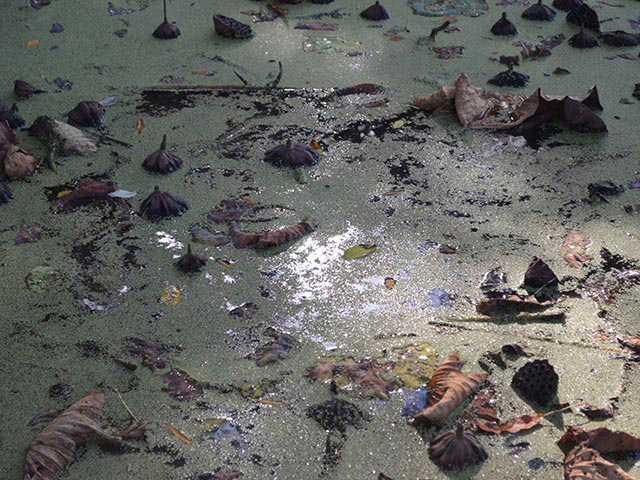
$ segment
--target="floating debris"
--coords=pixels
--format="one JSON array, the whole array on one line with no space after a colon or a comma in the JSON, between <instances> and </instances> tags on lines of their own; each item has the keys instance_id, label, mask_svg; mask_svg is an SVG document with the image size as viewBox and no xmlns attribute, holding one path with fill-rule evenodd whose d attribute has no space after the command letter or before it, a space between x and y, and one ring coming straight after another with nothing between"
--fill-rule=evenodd
<instances>
[{"instance_id":1,"label":"floating debris","mask_svg":"<svg viewBox=\"0 0 640 480\"><path fill-rule=\"evenodd\" d=\"M156 28L152 34L153 37L160 39L174 39L178 37L181 33L178 27L173 23L168 22L167 17L167 11L166 0L163 0L163 5L164 19L162 23Z\"/></svg>"},{"instance_id":2,"label":"floating debris","mask_svg":"<svg viewBox=\"0 0 640 480\"><path fill-rule=\"evenodd\" d=\"M0 183L0 205L8 203L12 198L13 196L11 190L7 186L2 183Z\"/></svg>"},{"instance_id":3,"label":"floating debris","mask_svg":"<svg viewBox=\"0 0 640 480\"><path fill-rule=\"evenodd\" d=\"M572 47L581 49L588 48L593 48L599 45L598 41L590 35L584 32L582 27L580 31L569 39L569 43Z\"/></svg>"},{"instance_id":4,"label":"floating debris","mask_svg":"<svg viewBox=\"0 0 640 480\"><path fill-rule=\"evenodd\" d=\"M15 103L8 109L0 100L0 122L6 121L9 126L14 130L25 125L26 121L19 113L17 105Z\"/></svg>"},{"instance_id":5,"label":"floating debris","mask_svg":"<svg viewBox=\"0 0 640 480\"><path fill-rule=\"evenodd\" d=\"M514 376L511 383L512 388L527 400L534 402L541 406L545 407L551 403L557 394L559 378L552 365L546 360L536 360L529 362L519 369Z\"/></svg>"},{"instance_id":6,"label":"floating debris","mask_svg":"<svg viewBox=\"0 0 640 480\"><path fill-rule=\"evenodd\" d=\"M558 286L559 281L556 275L546 263L541 259L535 256L530 263L524 275L524 286L534 290L545 288L553 288Z\"/></svg>"},{"instance_id":7,"label":"floating debris","mask_svg":"<svg viewBox=\"0 0 640 480\"><path fill-rule=\"evenodd\" d=\"M501 18L491 27L491 31L494 35L503 36L509 36L518 34L517 30L515 26L512 22L507 19L507 13L503 11Z\"/></svg>"},{"instance_id":8,"label":"floating debris","mask_svg":"<svg viewBox=\"0 0 640 480\"><path fill-rule=\"evenodd\" d=\"M409 0L408 2L414 14L432 17L450 16L459 15L466 15L472 17L476 17L488 10L488 5L485 0Z\"/></svg>"},{"instance_id":9,"label":"floating debris","mask_svg":"<svg viewBox=\"0 0 640 480\"><path fill-rule=\"evenodd\" d=\"M633 46L640 45L640 34L634 34L625 32L621 30L614 30L616 31L603 32L601 37L606 44L614 46Z\"/></svg>"},{"instance_id":10,"label":"floating debris","mask_svg":"<svg viewBox=\"0 0 640 480\"><path fill-rule=\"evenodd\" d=\"M260 367L273 363L274 363L287 357L290 351L296 343L295 339L289 334L277 332L274 328L269 328L266 333L274 340L268 344L259 348L256 352L256 365Z\"/></svg>"},{"instance_id":11,"label":"floating debris","mask_svg":"<svg viewBox=\"0 0 640 480\"><path fill-rule=\"evenodd\" d=\"M102 126L104 121L105 111L104 107L98 101L82 101L72 110L67 114L69 121L72 125L84 127L91 127L98 128Z\"/></svg>"},{"instance_id":12,"label":"floating debris","mask_svg":"<svg viewBox=\"0 0 640 480\"><path fill-rule=\"evenodd\" d=\"M596 11L584 3L570 10L566 17L566 21L595 32L600 32L600 23Z\"/></svg>"},{"instance_id":13,"label":"floating debris","mask_svg":"<svg viewBox=\"0 0 640 480\"><path fill-rule=\"evenodd\" d=\"M583 0L553 0L552 6L560 10L568 12L584 4Z\"/></svg>"},{"instance_id":14,"label":"floating debris","mask_svg":"<svg viewBox=\"0 0 640 480\"><path fill-rule=\"evenodd\" d=\"M127 346L123 349L126 354L142 358L142 364L148 367L152 372L156 369L163 369L166 367L166 363L160 356L167 352L166 346L152 340L141 338L131 338L132 345Z\"/></svg>"},{"instance_id":15,"label":"floating debris","mask_svg":"<svg viewBox=\"0 0 640 480\"><path fill-rule=\"evenodd\" d=\"M26 243L31 243L36 242L41 239L41 236L44 231L41 225L37 224L23 224L20 229L16 237L15 242L18 245Z\"/></svg>"},{"instance_id":16,"label":"floating debris","mask_svg":"<svg viewBox=\"0 0 640 480\"><path fill-rule=\"evenodd\" d=\"M143 201L140 207L140 214L150 219L158 219L163 217L178 216L182 214L189 209L188 203L181 198L173 195L167 192L162 192L159 187L156 185L153 192Z\"/></svg>"},{"instance_id":17,"label":"floating debris","mask_svg":"<svg viewBox=\"0 0 640 480\"><path fill-rule=\"evenodd\" d=\"M502 87L517 87L517 88L526 86L528 84L530 77L527 75L514 71L511 65L507 70L500 73L488 80L488 83L491 84Z\"/></svg>"},{"instance_id":18,"label":"floating debris","mask_svg":"<svg viewBox=\"0 0 640 480\"><path fill-rule=\"evenodd\" d=\"M288 139L286 144L277 146L269 150L265 154L264 161L276 166L294 168L313 165L317 164L320 155L313 149L305 144L293 143Z\"/></svg>"},{"instance_id":19,"label":"floating debris","mask_svg":"<svg viewBox=\"0 0 640 480\"><path fill-rule=\"evenodd\" d=\"M441 434L432 440L429 446L429 455L433 462L445 469L461 469L467 466L476 465L485 461L488 457L488 455L480 443L473 434L465 432L462 425L459 425L455 432L448 432Z\"/></svg>"},{"instance_id":20,"label":"floating debris","mask_svg":"<svg viewBox=\"0 0 640 480\"><path fill-rule=\"evenodd\" d=\"M556 12L542 3L542 0L538 0L536 4L535 4L523 11L521 17L529 20L544 21L550 21L554 19L556 15Z\"/></svg>"},{"instance_id":21,"label":"floating debris","mask_svg":"<svg viewBox=\"0 0 640 480\"><path fill-rule=\"evenodd\" d=\"M36 88L27 82L22 80L15 80L14 85L14 93L20 98L28 98L32 95L42 93L46 93L44 90Z\"/></svg>"},{"instance_id":22,"label":"floating debris","mask_svg":"<svg viewBox=\"0 0 640 480\"><path fill-rule=\"evenodd\" d=\"M197 272L201 270L205 267L207 262L206 258L192 252L190 243L189 245L187 253L181 256L176 263L178 269L185 273L190 273Z\"/></svg>"},{"instance_id":23,"label":"floating debris","mask_svg":"<svg viewBox=\"0 0 640 480\"><path fill-rule=\"evenodd\" d=\"M166 150L166 135L163 135L162 141L159 149L147 156L143 162L143 168L148 171L163 174L168 174L183 168L183 160L175 154Z\"/></svg>"},{"instance_id":24,"label":"floating debris","mask_svg":"<svg viewBox=\"0 0 640 480\"><path fill-rule=\"evenodd\" d=\"M378 21L382 20L386 20L390 18L385 8L377 0L375 3L364 10L360 12L360 17L370 20Z\"/></svg>"},{"instance_id":25,"label":"floating debris","mask_svg":"<svg viewBox=\"0 0 640 480\"><path fill-rule=\"evenodd\" d=\"M171 395L175 399L179 401L186 401L194 399L204 394L204 391L198 382L187 374L185 371L175 368L173 368L163 376L164 380L167 385L163 390Z\"/></svg>"},{"instance_id":26,"label":"floating debris","mask_svg":"<svg viewBox=\"0 0 640 480\"><path fill-rule=\"evenodd\" d=\"M58 121L46 116L41 116L36 119L29 129L29 133L37 138L53 152L59 155L76 155L87 156L95 154L98 150L96 143L89 138L79 129L64 122Z\"/></svg>"},{"instance_id":27,"label":"floating debris","mask_svg":"<svg viewBox=\"0 0 640 480\"><path fill-rule=\"evenodd\" d=\"M0 151L0 173L13 180L19 179L23 179L34 174L41 161L15 145L10 145Z\"/></svg>"},{"instance_id":28,"label":"floating debris","mask_svg":"<svg viewBox=\"0 0 640 480\"><path fill-rule=\"evenodd\" d=\"M273 231L265 231L258 233L253 233L241 231L237 225L230 227L229 234L233 243L234 247L239 248L251 247L257 249L263 249L278 246L297 239L315 230L316 226L315 222L308 220L304 220L298 224Z\"/></svg>"},{"instance_id":29,"label":"floating debris","mask_svg":"<svg viewBox=\"0 0 640 480\"><path fill-rule=\"evenodd\" d=\"M253 37L253 32L250 26L240 22L230 17L218 14L212 16L216 33L221 36L226 38L241 39L247 39Z\"/></svg>"}]
</instances>

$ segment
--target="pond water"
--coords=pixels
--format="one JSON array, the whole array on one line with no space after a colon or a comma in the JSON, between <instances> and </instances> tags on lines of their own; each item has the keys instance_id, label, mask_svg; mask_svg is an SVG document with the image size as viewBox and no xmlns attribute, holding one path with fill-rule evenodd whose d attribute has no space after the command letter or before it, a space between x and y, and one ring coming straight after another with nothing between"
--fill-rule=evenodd
<instances>
[{"instance_id":1,"label":"pond water","mask_svg":"<svg viewBox=\"0 0 640 480\"><path fill-rule=\"evenodd\" d=\"M123 426L131 419L116 390L134 415L147 421L146 439L115 446L90 442L80 448L64 479L215 479L239 471L246 478L374 480L382 472L393 479L557 479L566 455L555 445L568 425L640 433L638 360L615 339L637 336L640 292L633 278L622 279L640 263L638 189L629 187L638 177L640 100L631 96L640 70L639 46L573 49L566 39L543 58L521 60L517 70L531 77L528 87L500 92L578 95L597 85L608 134L578 134L557 121L534 130L528 144L501 131L464 129L453 114L418 110L414 100L453 82L463 71L479 88L504 68L496 58L521 53L516 39L534 45L552 35L578 33L562 11L553 22L533 22L519 18L528 1L488 1L485 12L443 18L413 14L429 2L387 0L388 21L367 21L358 14L370 4L359 0L281 5L289 14L278 18L263 0L168 1L168 14L182 32L175 40L159 40L150 35L163 19L159 0L55 0L38 10L20 2L6 2L0 19L3 65L0 74L0 101L16 103L28 126L41 114L60 120L80 101L112 98L102 129L82 129L99 143L95 156L56 156L57 173L45 163L27 180L7 182L14 199L0 206L0 298L2 393L1 478L21 478L26 451L41 427L27 425L38 414L66 407L99 386L108 392L103 425ZM465 402L439 426L415 428L402 413L425 403L421 387L447 355L456 350L470 373L490 373L479 394L491 397L502 421L571 404L571 410L544 418L538 427L515 434L475 434L489 455L484 464L445 472L428 459L431 439L461 424L475 432L475 401ZM476 314L475 304L486 297L478 286L486 272L499 265L506 274L505 288L519 289L532 257L541 257L559 277L562 300L544 313L487 317ZM525 400L510 387L514 372L533 359L547 359L559 376L558 397L545 409ZM267 250L218 245L235 221L242 231L276 230L308 219L318 226L295 241ZM56 203L81 180L110 181L136 196L119 203L110 199L60 211ZM322 153L317 164L300 172L263 162L264 152L289 140L307 145L314 139ZM639 2L591 1L604 29L638 33ZM153 222L136 213L155 185L188 201L185 214ZM167 149L182 157L184 167L169 175L150 174L141 166L167 134ZM325 382L309 378L313 366L341 364L351 357L368 377L358 383L345 374L335 375L337 393ZM216 12L250 24L256 35L249 40L229 40L215 35L212 18ZM573 229L588 237L588 264L576 269L563 259L563 241ZM163 362L152 369L126 351L133 337L158 341ZM170 395L164 376L173 368L187 373L193 383L184 402ZM174 266L189 244L208 261L200 274L184 274ZM519 37L493 37L489 29L504 10L517 26ZM612 419L591 422L577 410L583 404L615 407ZM616 196L589 196L588 184L610 180L626 189ZM47 92L18 101L11 90L15 79L25 80ZM22 148L44 159L47 148L24 130L16 131ZM504 365L486 353L517 342L532 358L503 355ZM36 242L15 244L22 224L39 224L44 232ZM232 223L207 221L209 211L225 209L231 199L239 216ZM373 94L336 95L334 90L363 83L383 86ZM344 260L345 251L359 244L378 247L361 258ZM334 31L296 29L297 23L335 25ZM634 456L619 462L631 476L640 474ZM451 26L429 41L429 33L447 18ZM444 60L433 47L458 47ZM191 440L189 445L169 430L169 424Z\"/></svg>"}]
</instances>

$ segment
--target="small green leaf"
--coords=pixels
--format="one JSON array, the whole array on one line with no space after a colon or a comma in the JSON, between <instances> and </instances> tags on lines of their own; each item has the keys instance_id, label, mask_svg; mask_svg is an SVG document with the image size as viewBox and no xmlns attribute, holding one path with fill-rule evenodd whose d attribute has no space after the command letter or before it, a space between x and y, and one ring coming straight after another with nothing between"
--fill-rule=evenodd
<instances>
[{"instance_id":1,"label":"small green leaf","mask_svg":"<svg viewBox=\"0 0 640 480\"><path fill-rule=\"evenodd\" d=\"M352 247L345 251L343 255L343 260L351 260L363 257L377 250L377 246L375 245L360 244L356 246Z\"/></svg>"}]
</instances>

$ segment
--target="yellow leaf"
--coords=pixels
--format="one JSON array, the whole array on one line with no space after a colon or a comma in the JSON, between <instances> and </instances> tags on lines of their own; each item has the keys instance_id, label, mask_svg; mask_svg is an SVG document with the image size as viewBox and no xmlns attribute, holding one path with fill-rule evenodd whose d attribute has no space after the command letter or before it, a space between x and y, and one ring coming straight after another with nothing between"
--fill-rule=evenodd
<instances>
[{"instance_id":1,"label":"yellow leaf","mask_svg":"<svg viewBox=\"0 0 640 480\"><path fill-rule=\"evenodd\" d=\"M28 47L34 47L39 45L39 40L30 40L27 44Z\"/></svg>"},{"instance_id":2,"label":"yellow leaf","mask_svg":"<svg viewBox=\"0 0 640 480\"><path fill-rule=\"evenodd\" d=\"M174 286L169 286L162 291L161 298L162 303L170 306L174 306L181 302L183 298L183 294L181 290Z\"/></svg>"},{"instance_id":3,"label":"yellow leaf","mask_svg":"<svg viewBox=\"0 0 640 480\"><path fill-rule=\"evenodd\" d=\"M216 262L222 266L222 267L226 268L230 268L231 264L226 261L222 259L218 258L217 260L216 258Z\"/></svg>"},{"instance_id":4,"label":"yellow leaf","mask_svg":"<svg viewBox=\"0 0 640 480\"><path fill-rule=\"evenodd\" d=\"M377 245L371 245L361 244L356 246L352 247L345 251L343 255L343 260L351 260L363 257L373 252L377 249Z\"/></svg>"},{"instance_id":5,"label":"yellow leaf","mask_svg":"<svg viewBox=\"0 0 640 480\"><path fill-rule=\"evenodd\" d=\"M394 129L398 129L402 127L405 123L405 121L403 120L396 120L392 125Z\"/></svg>"},{"instance_id":6,"label":"yellow leaf","mask_svg":"<svg viewBox=\"0 0 640 480\"><path fill-rule=\"evenodd\" d=\"M72 190L64 190L60 192L59 192L56 197L57 198L59 199L72 192Z\"/></svg>"}]
</instances>

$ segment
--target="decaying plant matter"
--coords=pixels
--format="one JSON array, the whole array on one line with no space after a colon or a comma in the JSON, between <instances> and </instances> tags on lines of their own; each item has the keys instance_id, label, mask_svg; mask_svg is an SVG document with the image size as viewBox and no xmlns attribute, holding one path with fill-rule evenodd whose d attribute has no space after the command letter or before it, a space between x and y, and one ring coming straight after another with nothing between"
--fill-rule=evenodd
<instances>
[{"instance_id":1,"label":"decaying plant matter","mask_svg":"<svg viewBox=\"0 0 640 480\"><path fill-rule=\"evenodd\" d=\"M78 446L93 438L114 442L121 442L121 437L110 435L98 426L97 422L102 418L102 408L105 402L105 392L99 389L93 391L69 407L51 421L43 431L39 433L31 443L26 455L24 480L54 480L60 478L66 467L72 459Z\"/></svg>"},{"instance_id":2,"label":"decaying plant matter","mask_svg":"<svg viewBox=\"0 0 640 480\"><path fill-rule=\"evenodd\" d=\"M566 432L558 442L561 447L572 447L565 457L564 466L564 479L569 480L634 480L634 478L625 472L620 466L609 461L601 456L607 454L622 455L640 451L640 438L631 435L624 432L614 432L604 428L600 428L592 430L583 430L582 428L569 426Z\"/></svg>"},{"instance_id":3,"label":"decaying plant matter","mask_svg":"<svg viewBox=\"0 0 640 480\"><path fill-rule=\"evenodd\" d=\"M487 374L464 374L461 370L464 362L460 360L458 352L453 352L447 356L444 362L437 368L428 384L430 406L414 417L415 421L420 423L435 424L444 422L452 412L482 385L488 376Z\"/></svg>"},{"instance_id":4,"label":"decaying plant matter","mask_svg":"<svg viewBox=\"0 0 640 480\"><path fill-rule=\"evenodd\" d=\"M429 447L429 456L436 464L445 469L462 468L480 463L487 459L488 455L480 443L473 434L464 431L462 425L458 425L456 432L447 432L440 435L433 439Z\"/></svg>"},{"instance_id":5,"label":"decaying plant matter","mask_svg":"<svg viewBox=\"0 0 640 480\"><path fill-rule=\"evenodd\" d=\"M454 111L463 126L474 129L507 129L519 126L528 120L540 123L551 120L555 116L560 116L570 127L580 131L591 131L606 132L606 126L593 112L593 110L602 110L597 90L595 86L580 97L559 96L543 94L540 89L530 96L493 92L472 85L468 77L463 72L455 81L431 94L417 99L416 106L427 110L446 111Z\"/></svg>"},{"instance_id":6,"label":"decaying plant matter","mask_svg":"<svg viewBox=\"0 0 640 480\"><path fill-rule=\"evenodd\" d=\"M251 247L258 249L273 247L281 245L289 241L295 240L315 230L316 224L311 220L304 220L298 224L273 231L265 231L258 233L253 233L241 231L236 225L232 226L229 231L233 244L236 248L242 248Z\"/></svg>"}]
</instances>

